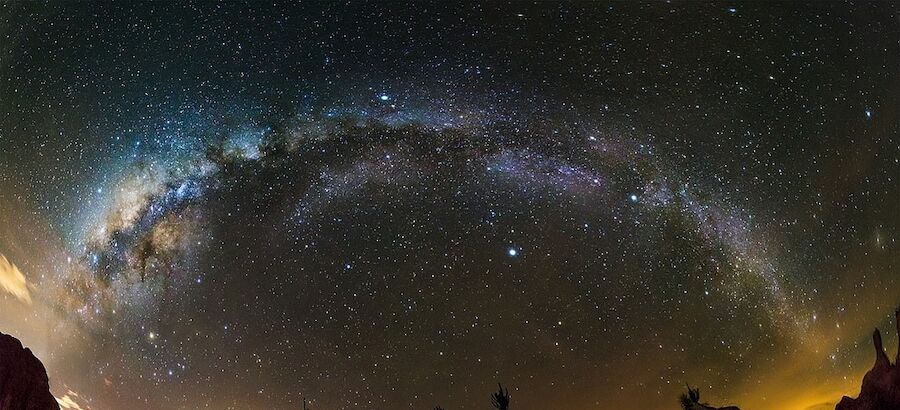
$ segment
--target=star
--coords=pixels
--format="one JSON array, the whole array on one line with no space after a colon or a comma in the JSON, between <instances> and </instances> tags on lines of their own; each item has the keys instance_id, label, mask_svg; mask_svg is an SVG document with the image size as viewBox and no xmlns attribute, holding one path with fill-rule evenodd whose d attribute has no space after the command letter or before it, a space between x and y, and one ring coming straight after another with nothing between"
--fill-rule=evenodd
<instances>
[{"instance_id":1,"label":"star","mask_svg":"<svg viewBox=\"0 0 900 410\"><path fill-rule=\"evenodd\" d=\"M260 2L223 2L215 7L161 2L49 2L39 7L1 6L0 33L5 33L0 82L0 251L17 269L0 267L0 307L5 327L44 354L54 392L69 389L110 408L295 408L308 397L314 408L484 408L498 381L512 393L512 408L671 408L687 384L707 386L709 401L731 401L743 408L790 408L783 398L801 397L825 403L842 399L825 395L861 369L851 358L869 355L870 326L886 324L885 308L898 289L896 156L887 109L898 95L895 37L896 18L873 3L826 2L810 7L625 2L562 2L552 5L516 2L514 9L486 1L472 8L434 0L404 8L392 2L271 4ZM7 294L27 288L32 304ZM838 365L817 352L840 352ZM680 21L703 29L697 33L676 27ZM668 361L650 360L660 353L678 356ZM789 379L798 369L810 377Z\"/></svg>"}]
</instances>

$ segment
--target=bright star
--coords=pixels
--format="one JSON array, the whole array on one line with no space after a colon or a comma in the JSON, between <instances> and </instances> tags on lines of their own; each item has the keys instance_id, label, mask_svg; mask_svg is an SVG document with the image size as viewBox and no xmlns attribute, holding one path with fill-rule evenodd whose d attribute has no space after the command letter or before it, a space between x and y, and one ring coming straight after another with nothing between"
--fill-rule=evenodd
<instances>
[{"instance_id":1,"label":"bright star","mask_svg":"<svg viewBox=\"0 0 900 410\"><path fill-rule=\"evenodd\" d=\"M637 202L638 198L639 197L635 194L631 194L629 197L629 199L633 202Z\"/></svg>"},{"instance_id":2,"label":"bright star","mask_svg":"<svg viewBox=\"0 0 900 410\"><path fill-rule=\"evenodd\" d=\"M518 250L515 248L509 248L508 251L508 255L514 257L518 255Z\"/></svg>"},{"instance_id":3,"label":"bright star","mask_svg":"<svg viewBox=\"0 0 900 410\"><path fill-rule=\"evenodd\" d=\"M379 98L382 101L389 101L390 99L391 98L387 95L380 95Z\"/></svg>"}]
</instances>

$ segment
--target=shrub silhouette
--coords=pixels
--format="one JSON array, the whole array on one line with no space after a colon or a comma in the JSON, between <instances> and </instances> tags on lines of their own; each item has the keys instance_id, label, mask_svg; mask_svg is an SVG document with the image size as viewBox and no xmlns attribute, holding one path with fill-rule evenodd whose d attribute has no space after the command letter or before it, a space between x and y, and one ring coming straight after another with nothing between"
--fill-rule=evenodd
<instances>
[{"instance_id":1,"label":"shrub silhouette","mask_svg":"<svg viewBox=\"0 0 900 410\"><path fill-rule=\"evenodd\" d=\"M499 391L496 393L492 394L492 404L496 409L501 410L509 410L510 398L508 391L508 388L505 392L501 384L498 383Z\"/></svg>"},{"instance_id":2,"label":"shrub silhouette","mask_svg":"<svg viewBox=\"0 0 900 410\"><path fill-rule=\"evenodd\" d=\"M690 410L695 403L699 403L699 388L693 389L692 390L689 385L687 386L688 392L687 394L682 393L680 397L680 401L682 406L685 410Z\"/></svg>"},{"instance_id":3,"label":"shrub silhouette","mask_svg":"<svg viewBox=\"0 0 900 410\"><path fill-rule=\"evenodd\" d=\"M734 406L722 407L720 408L711 406L705 403L700 403L700 397L699 388L692 389L688 384L687 388L689 393L685 394L681 394L680 399L681 404L684 410L740 410L739 408Z\"/></svg>"}]
</instances>

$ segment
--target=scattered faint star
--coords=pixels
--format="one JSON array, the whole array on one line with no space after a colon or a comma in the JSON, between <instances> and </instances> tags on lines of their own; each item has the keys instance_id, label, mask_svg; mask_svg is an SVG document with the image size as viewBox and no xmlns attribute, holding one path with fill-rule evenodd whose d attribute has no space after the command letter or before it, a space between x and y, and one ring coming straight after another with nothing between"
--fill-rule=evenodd
<instances>
[{"instance_id":1,"label":"scattered faint star","mask_svg":"<svg viewBox=\"0 0 900 410\"><path fill-rule=\"evenodd\" d=\"M823 400L821 386L845 386L851 358L869 356L871 330L850 323L883 324L898 287L898 183L894 109L898 88L896 15L877 2L791 4L643 2L480 3L475 7L428 0L401 6L393 2L301 2L274 5L264 2L56 2L0 5L0 118L0 312L23 312L4 316L4 333L18 334L45 356L53 392L75 391L104 408L295 408L308 396L318 408L484 408L498 381L514 392L512 408L671 408L686 384L707 386L709 398L750 408L788 408L771 398L802 396ZM822 354L799 354L796 342L822 336ZM839 352L840 367L828 362L828 352ZM782 381L802 367L808 377ZM674 360L650 360L662 350Z\"/></svg>"}]
</instances>

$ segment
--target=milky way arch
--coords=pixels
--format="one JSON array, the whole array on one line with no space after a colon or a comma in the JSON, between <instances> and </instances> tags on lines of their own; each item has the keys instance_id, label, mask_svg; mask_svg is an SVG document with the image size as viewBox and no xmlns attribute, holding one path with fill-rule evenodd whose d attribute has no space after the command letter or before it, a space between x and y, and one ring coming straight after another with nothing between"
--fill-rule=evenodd
<instances>
[{"instance_id":1,"label":"milky way arch","mask_svg":"<svg viewBox=\"0 0 900 410\"><path fill-rule=\"evenodd\" d=\"M191 292L191 284L202 282L204 273L191 261L209 237L203 225L216 224L204 218L206 203L232 184L261 172L277 175L285 181L281 200L284 212L275 235L296 235L298 228L322 218L333 204L360 199L370 189L398 188L397 195L414 195L433 180L453 182L452 174L465 174L459 187L486 197L497 196L497 188L525 199L571 204L603 215L597 224L630 224L635 230L650 229L654 220L674 220L714 251L709 258L717 273L710 285L737 305L762 306L775 326L791 334L805 326L788 294L781 265L749 212L716 196L705 181L685 177L656 152L651 144L629 134L614 134L556 123L530 124L504 117L454 113L399 115L395 113L375 115L366 110L325 110L321 115L293 117L274 126L251 120L246 123L220 122L156 138L156 149L144 151L139 146L105 187L104 206L89 210L74 250L78 263L62 274L70 287L81 291L67 301L86 321L101 320L111 311L121 311L136 324L151 320L161 301ZM753 299L754 292L762 292L759 300Z\"/></svg>"}]
</instances>

